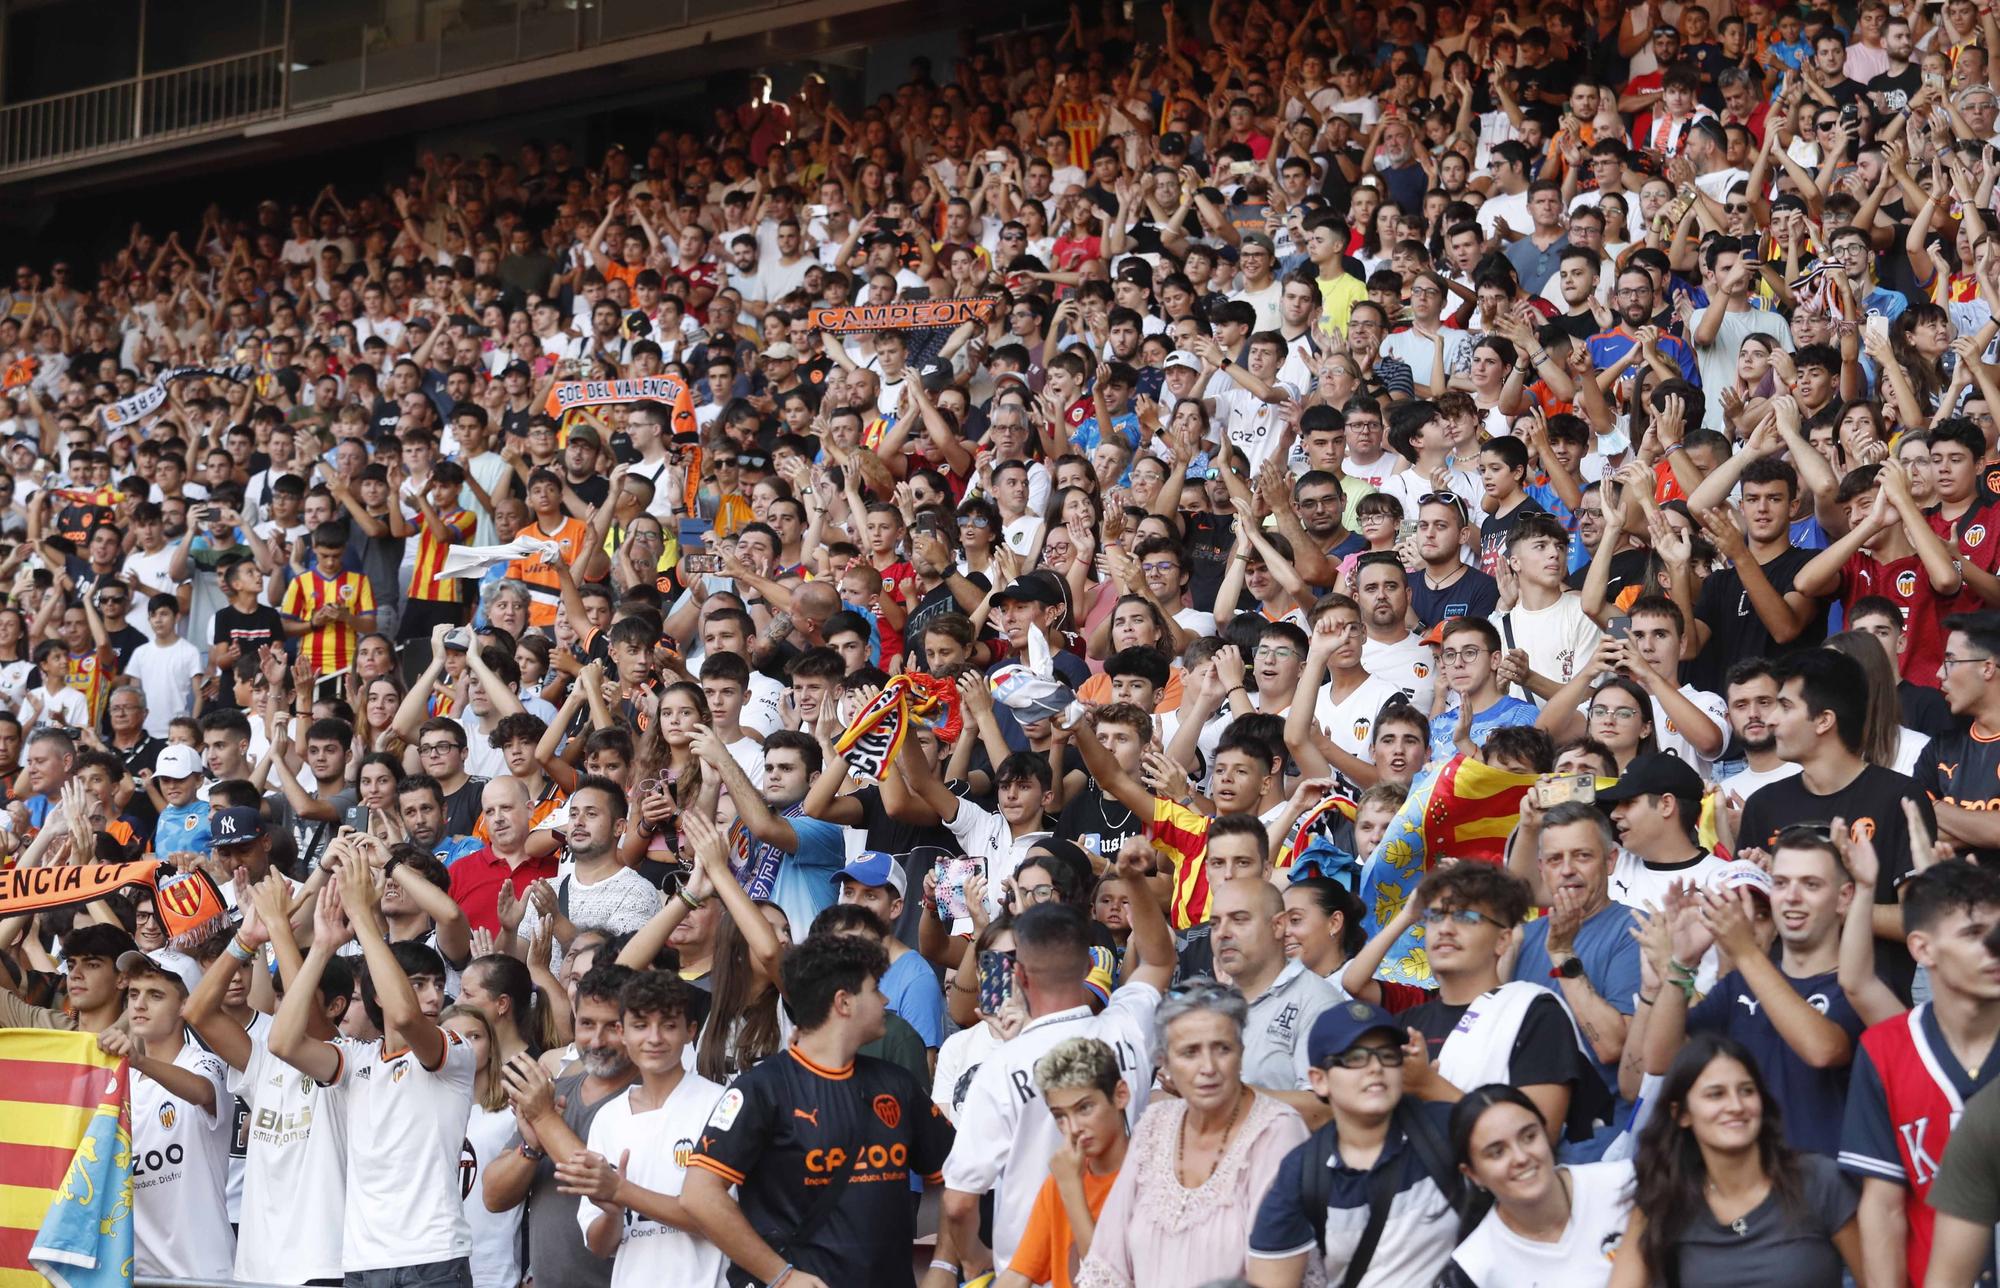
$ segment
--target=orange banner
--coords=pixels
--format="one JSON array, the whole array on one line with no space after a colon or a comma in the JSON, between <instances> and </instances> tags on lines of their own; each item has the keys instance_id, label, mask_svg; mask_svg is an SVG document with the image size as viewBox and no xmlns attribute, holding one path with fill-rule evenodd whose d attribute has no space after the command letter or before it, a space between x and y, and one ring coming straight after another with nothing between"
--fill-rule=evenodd
<instances>
[{"instance_id":1,"label":"orange banner","mask_svg":"<svg viewBox=\"0 0 2000 1288\"><path fill-rule=\"evenodd\" d=\"M901 301L883 305L846 306L811 310L811 324L817 329L835 334L895 330L955 327L969 321L985 322L998 304L997 296L936 301Z\"/></svg>"},{"instance_id":2,"label":"orange banner","mask_svg":"<svg viewBox=\"0 0 2000 1288\"><path fill-rule=\"evenodd\" d=\"M177 873L158 860L142 860L124 863L52 866L0 871L0 918L95 901L125 886L138 885L154 891L156 908L170 940L207 932L224 919L227 909L211 879L201 872Z\"/></svg>"}]
</instances>

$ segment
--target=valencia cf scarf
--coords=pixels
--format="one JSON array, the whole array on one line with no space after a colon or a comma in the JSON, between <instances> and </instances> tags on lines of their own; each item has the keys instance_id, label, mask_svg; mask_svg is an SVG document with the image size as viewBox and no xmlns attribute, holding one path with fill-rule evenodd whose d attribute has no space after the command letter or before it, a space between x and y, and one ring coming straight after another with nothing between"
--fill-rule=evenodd
<instances>
[{"instance_id":1,"label":"valencia cf scarf","mask_svg":"<svg viewBox=\"0 0 2000 1288\"><path fill-rule=\"evenodd\" d=\"M0 918L95 901L122 887L136 885L154 891L156 906L169 939L177 946L195 943L222 924L227 912L219 891L207 875L199 871L180 873L157 859L128 862L15 868L0 873Z\"/></svg>"},{"instance_id":2,"label":"valencia cf scarf","mask_svg":"<svg viewBox=\"0 0 2000 1288\"><path fill-rule=\"evenodd\" d=\"M227 367L184 366L171 368L161 373L152 384L128 397L100 407L100 419L108 430L126 429L155 412L167 401L169 388L173 382L192 377L214 378L240 384L249 382L255 374L255 369L246 363Z\"/></svg>"},{"instance_id":3,"label":"valencia cf scarf","mask_svg":"<svg viewBox=\"0 0 2000 1288\"><path fill-rule=\"evenodd\" d=\"M851 775L868 784L879 784L892 767L905 742L913 720L926 720L944 742L954 742L962 731L958 692L952 681L920 672L895 675L875 698L860 711L834 745Z\"/></svg>"}]
</instances>

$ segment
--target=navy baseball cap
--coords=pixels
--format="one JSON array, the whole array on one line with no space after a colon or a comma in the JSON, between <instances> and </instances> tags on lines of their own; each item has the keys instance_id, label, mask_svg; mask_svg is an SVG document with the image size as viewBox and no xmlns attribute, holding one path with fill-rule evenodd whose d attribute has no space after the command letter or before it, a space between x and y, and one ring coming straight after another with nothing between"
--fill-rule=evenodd
<instances>
[{"instance_id":1,"label":"navy baseball cap","mask_svg":"<svg viewBox=\"0 0 2000 1288\"><path fill-rule=\"evenodd\" d=\"M1404 1028L1383 1008L1358 1000L1350 999L1324 1011L1315 1020L1308 1037L1308 1058L1313 1066L1320 1067L1352 1048L1361 1038L1373 1032L1384 1031L1394 1036L1399 1046L1407 1038Z\"/></svg>"},{"instance_id":2,"label":"navy baseball cap","mask_svg":"<svg viewBox=\"0 0 2000 1288\"><path fill-rule=\"evenodd\" d=\"M211 810L211 844L218 847L252 844L266 835L266 827L260 811L253 807L225 807Z\"/></svg>"}]
</instances>

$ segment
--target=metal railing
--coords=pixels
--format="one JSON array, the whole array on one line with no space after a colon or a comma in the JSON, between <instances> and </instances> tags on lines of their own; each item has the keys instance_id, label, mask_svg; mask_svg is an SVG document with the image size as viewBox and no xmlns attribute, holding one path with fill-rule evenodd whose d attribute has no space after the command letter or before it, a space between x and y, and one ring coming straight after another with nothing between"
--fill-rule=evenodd
<instances>
[{"instance_id":1,"label":"metal railing","mask_svg":"<svg viewBox=\"0 0 2000 1288\"><path fill-rule=\"evenodd\" d=\"M591 49L784 5L791 0L518 0L510 5L424 8L426 16L406 31L352 23L298 29L291 0L285 0L281 43L196 65L140 74L118 82L0 107L0 179L287 116L370 94Z\"/></svg>"},{"instance_id":2,"label":"metal railing","mask_svg":"<svg viewBox=\"0 0 2000 1288\"><path fill-rule=\"evenodd\" d=\"M279 116L284 110L286 68L284 47L272 46L244 54L140 76L112 84L0 107L0 175L31 169Z\"/></svg>"}]
</instances>

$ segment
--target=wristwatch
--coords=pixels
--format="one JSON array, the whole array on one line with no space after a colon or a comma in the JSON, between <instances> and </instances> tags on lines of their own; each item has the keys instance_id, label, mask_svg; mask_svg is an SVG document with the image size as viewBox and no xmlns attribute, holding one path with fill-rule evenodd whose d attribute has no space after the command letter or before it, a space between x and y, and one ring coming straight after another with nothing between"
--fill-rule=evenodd
<instances>
[{"instance_id":1,"label":"wristwatch","mask_svg":"<svg viewBox=\"0 0 2000 1288\"><path fill-rule=\"evenodd\" d=\"M1585 968L1580 958L1574 955L1568 955L1560 963L1553 966L1549 973L1550 979L1581 978L1585 973Z\"/></svg>"}]
</instances>

